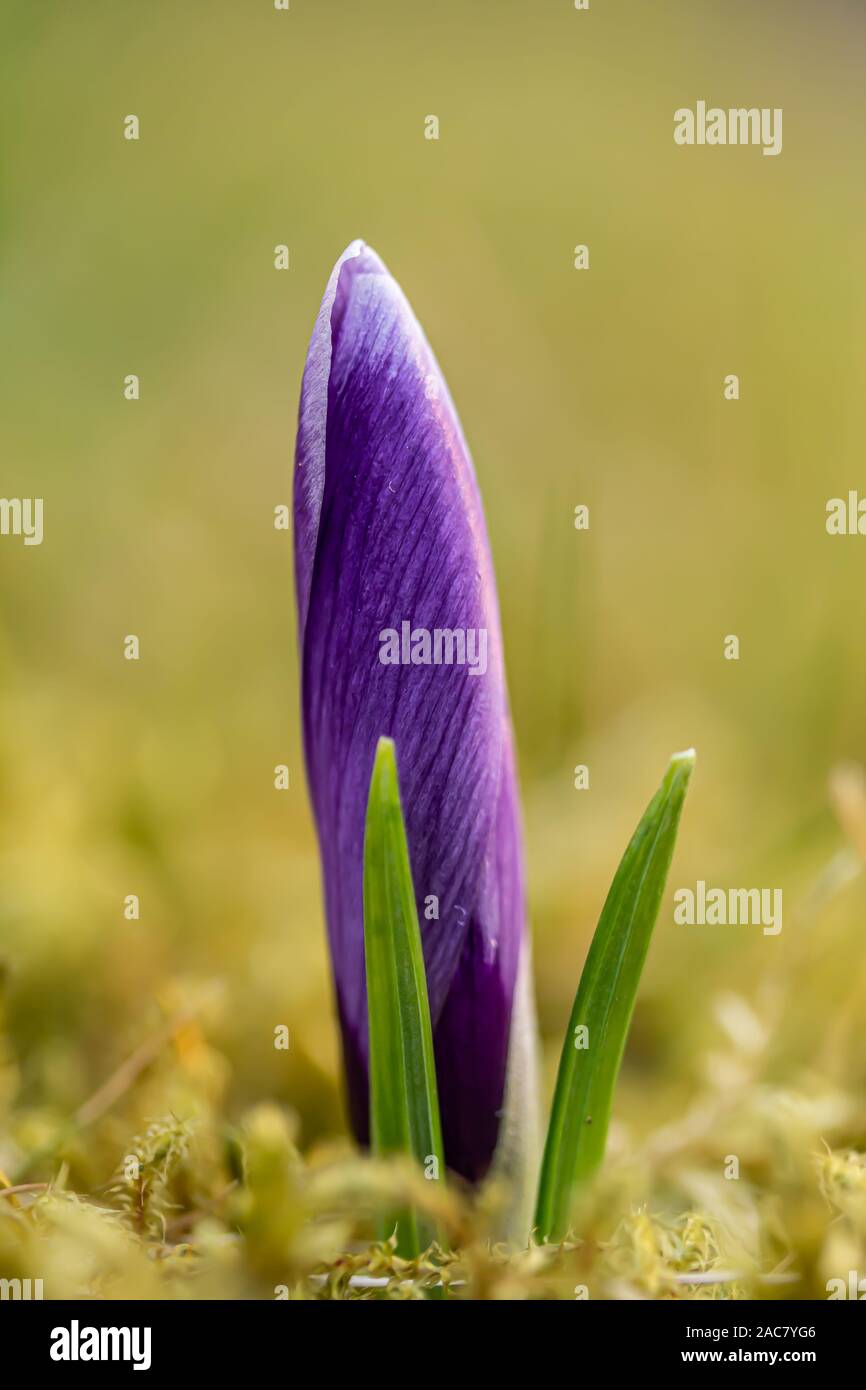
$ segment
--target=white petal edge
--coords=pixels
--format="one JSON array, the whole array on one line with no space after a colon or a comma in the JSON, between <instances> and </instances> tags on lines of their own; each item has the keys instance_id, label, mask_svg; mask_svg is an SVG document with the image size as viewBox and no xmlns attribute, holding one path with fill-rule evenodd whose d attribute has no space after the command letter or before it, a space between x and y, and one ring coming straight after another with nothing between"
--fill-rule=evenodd
<instances>
[{"instance_id":1,"label":"white petal edge","mask_svg":"<svg viewBox=\"0 0 866 1390\"><path fill-rule=\"evenodd\" d=\"M303 375L299 437L303 441L304 462L298 461L295 486L301 493L300 515L296 515L296 524L304 533L296 536L295 545L299 562L298 585L299 631L302 635L306 622L312 576L312 563L320 519L325 480L328 392L332 355L331 315L343 264L361 254L367 243L357 238L346 248L333 267L314 326Z\"/></svg>"}]
</instances>

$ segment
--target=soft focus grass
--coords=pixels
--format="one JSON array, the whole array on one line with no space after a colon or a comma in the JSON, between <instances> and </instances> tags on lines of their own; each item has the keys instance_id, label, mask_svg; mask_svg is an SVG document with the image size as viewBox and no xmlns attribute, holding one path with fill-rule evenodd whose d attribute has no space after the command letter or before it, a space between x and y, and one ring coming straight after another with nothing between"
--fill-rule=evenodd
<instances>
[{"instance_id":1,"label":"soft focus grass","mask_svg":"<svg viewBox=\"0 0 866 1390\"><path fill-rule=\"evenodd\" d=\"M288 499L296 397L307 338L331 262L354 235L368 238L403 282L443 364L475 454L497 567L523 788L538 994L549 1091L575 985L621 848L670 748L694 743L701 756L671 883L783 887L786 925L777 939L748 928L675 928L663 903L619 1086L604 1202L582 1232L614 1243L614 1278L663 1292L670 1248L771 1265L792 1246L808 1292L864 1254L833 1251L840 1229L862 1232L862 1212L833 1225L814 1164L840 1164L822 1146L866 1147L864 881L826 794L832 767L865 758L866 594L859 540L825 536L824 502L859 483L864 420L863 287L857 256L864 216L863 11L855 4L606 5L578 15L568 4L293 4L290 12L202 3L9 7L0 51L2 138L0 407L6 496L45 496L46 541L40 549L0 540L0 954L3 976L0 1070L0 1169L104 1200L134 1139L154 1123L191 1125L190 1152L161 1186L207 1291L272 1288L365 1234L344 1224L318 1249L301 1217L319 1201L282 1161L290 1138L319 1164L344 1135L315 850L300 758L289 539L271 527L272 507ZM61 1293L116 1271L115 1290L162 1287L152 1260L125 1274L126 1237L65 1198L41 1198L40 1230L59 1233L30 1251L37 1216L0 1197L3 1267L27 1260ZM675 148L672 110L699 99L784 107L784 153ZM99 1117L33 1164L113 1071L177 1017L187 1019ZM475 1294L494 1291L477 1212L465 1232ZM849 834L863 821L858 794L846 783ZM741 1183L722 1180L724 1154L741 1155ZM125 373L141 374L142 401L122 400ZM230 1188L246 1153L259 1185ZM572 247L590 243L591 272L572 270ZM120 139L129 111L143 120L139 144ZM739 372L743 399L726 404L720 383ZM141 636L142 661L121 659L127 632ZM291 271L272 270L275 243L290 244ZM591 790L572 790L574 764L590 764ZM741 636L740 663L721 659L728 632ZM290 764L291 790L273 790L273 765ZM571 527L576 503L591 505L590 532ZM441 141L423 141L423 117L440 115ZM123 920L126 894L141 894L141 921ZM272 1046L277 1025L289 1026L289 1051ZM187 1257L169 1244L172 1279Z\"/></svg>"}]
</instances>

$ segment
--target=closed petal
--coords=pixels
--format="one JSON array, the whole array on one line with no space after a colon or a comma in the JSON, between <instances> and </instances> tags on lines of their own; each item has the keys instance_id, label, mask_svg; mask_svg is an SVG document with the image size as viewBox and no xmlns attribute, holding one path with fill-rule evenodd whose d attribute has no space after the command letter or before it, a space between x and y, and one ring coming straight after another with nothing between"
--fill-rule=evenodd
<instances>
[{"instance_id":1,"label":"closed petal","mask_svg":"<svg viewBox=\"0 0 866 1390\"><path fill-rule=\"evenodd\" d=\"M362 907L363 834L367 794L377 740L384 734L395 741L428 981L447 1162L468 1177L478 1178L490 1163L502 1108L512 1006L524 921L518 805L494 583L482 512L469 454L443 377L403 293L373 251L356 241L335 266L314 330L302 386L295 483L296 573L302 665L302 714L308 777L320 841L328 928L353 1121L358 1136L365 1139L367 1030ZM439 653L459 657L461 632L476 663L385 664L381 654L411 655L416 632L443 633Z\"/></svg>"}]
</instances>

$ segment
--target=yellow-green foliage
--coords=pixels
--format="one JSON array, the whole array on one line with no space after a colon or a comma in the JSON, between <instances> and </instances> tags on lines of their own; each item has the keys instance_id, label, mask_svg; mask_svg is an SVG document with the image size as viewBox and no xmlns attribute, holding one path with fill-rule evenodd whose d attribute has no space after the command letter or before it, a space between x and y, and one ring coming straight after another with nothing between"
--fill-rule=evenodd
<instances>
[{"instance_id":1,"label":"yellow-green foliage","mask_svg":"<svg viewBox=\"0 0 866 1390\"><path fill-rule=\"evenodd\" d=\"M169 1113L129 1141L112 1177L86 1194L71 1190L78 1159L40 1158L37 1167L52 1176L0 1187L0 1276L42 1280L45 1298L250 1297L297 1299L419 1298L443 1285L452 1299L502 1299L826 1297L826 1281L866 1267L866 1154L821 1146L817 1131L840 1098L814 1086L774 1095L754 1077L728 1100L710 1085L693 1101L678 1126L652 1132L635 1151L614 1157L574 1209L574 1236L559 1245L507 1247L495 1238L507 1194L492 1183L475 1196L427 1179L407 1161L381 1162L355 1154L344 1145L320 1147L303 1158L296 1145L297 1118L270 1102L257 1105L232 1127L203 1102L188 1120ZM377 1212L414 1204L435 1223L442 1237L422 1258L408 1262L370 1238ZM721 1115L750 1141L744 1144L739 1180L724 1179L716 1135ZM174 1039L160 1075L163 1089L190 1098L189 1051ZM118 1126L105 1115L90 1135L64 1141L68 1152L103 1154ZM153 1079L139 1083L143 1095L153 1095Z\"/></svg>"}]
</instances>

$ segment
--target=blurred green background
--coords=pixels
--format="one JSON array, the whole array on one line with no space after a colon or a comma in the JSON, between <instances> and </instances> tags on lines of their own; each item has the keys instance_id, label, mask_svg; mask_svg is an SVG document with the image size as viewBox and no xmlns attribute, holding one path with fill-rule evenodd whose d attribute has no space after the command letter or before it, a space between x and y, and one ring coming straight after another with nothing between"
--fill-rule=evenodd
<instances>
[{"instance_id":1,"label":"blurred green background","mask_svg":"<svg viewBox=\"0 0 866 1390\"><path fill-rule=\"evenodd\" d=\"M866 1080L866 892L826 792L837 762L866 760L866 539L827 537L826 500L863 486L866 95L863 84L864 7L854 3L601 3L580 14L568 0L414 3L293 0L286 14L266 0L63 4L7 5L0 54L3 495L45 497L45 544L0 539L0 949L6 1034L0 1061L0 1168L11 1172L131 1054L192 1000L200 1012L178 1055L226 1117L263 1098L292 1108L304 1147L342 1133L343 1121L316 852L300 751L290 537L273 527L273 507L289 500L297 397L307 341L332 262L354 236L370 240L405 288L444 368L475 457L496 564L525 809L529 891L548 1088L584 955L619 856L672 751L694 744L699 759L622 1076L612 1148L677 1121L713 1067L725 1009L766 1029L765 1076L779 1084L843 1085L858 1097ZM717 885L783 887L784 929L674 927L670 891L699 877ZM676 147L672 112L696 103L784 108L784 152ZM125 1094L90 1148L70 1149L73 1182L105 1182L131 1126L185 1102L157 1072ZM855 839L864 809L854 782L845 800ZM140 636L141 661L122 659L127 633ZM290 765L290 790L273 789L274 764ZM573 269L575 244L590 245L590 271ZM590 765L590 790L573 790L575 764ZM590 531L573 530L577 503L591 507ZM740 375L741 400L723 399L726 374ZM740 636L740 662L722 659L728 633ZM126 374L140 375L141 400L124 400ZM140 921L122 915L129 893L141 895ZM140 116L140 141L122 138L129 113ZM440 117L439 142L423 139L426 115ZM278 243L290 246L290 270L273 269ZM288 1052L273 1047L276 1025L290 1028Z\"/></svg>"}]
</instances>

